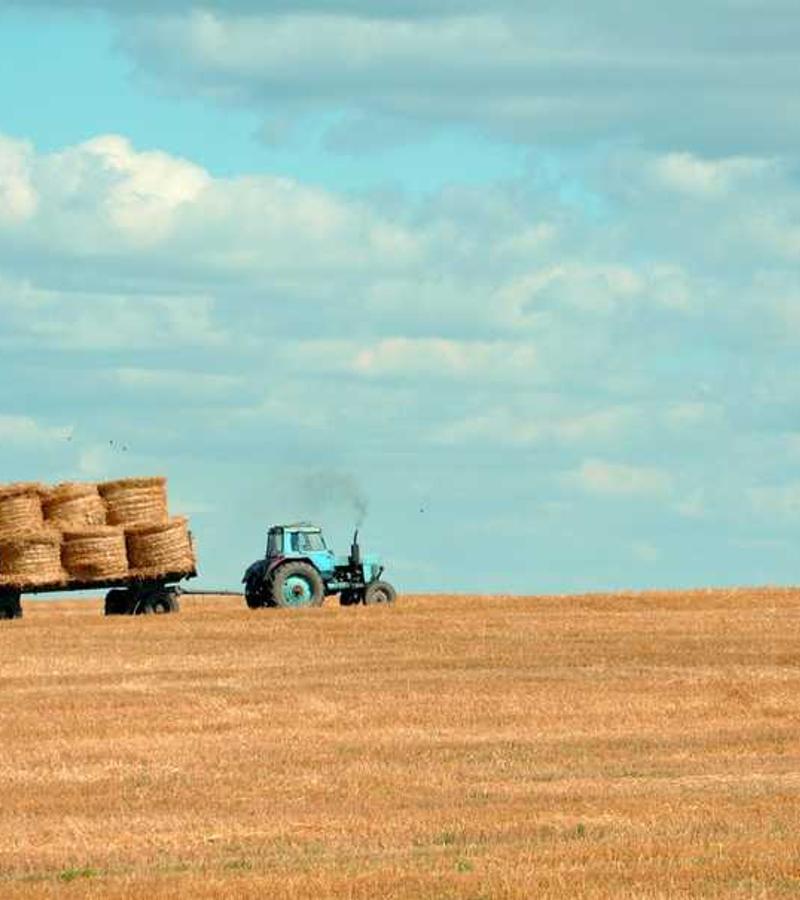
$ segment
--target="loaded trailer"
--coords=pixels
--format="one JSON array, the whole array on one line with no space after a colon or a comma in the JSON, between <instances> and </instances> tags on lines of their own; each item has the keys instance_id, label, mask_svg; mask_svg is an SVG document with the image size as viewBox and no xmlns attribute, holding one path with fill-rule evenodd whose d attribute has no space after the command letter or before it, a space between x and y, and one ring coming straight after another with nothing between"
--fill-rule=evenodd
<instances>
[{"instance_id":1,"label":"loaded trailer","mask_svg":"<svg viewBox=\"0 0 800 900\"><path fill-rule=\"evenodd\" d=\"M125 578L95 581L79 581L20 587L0 586L0 619L22 618L22 594L58 593L89 590L107 590L104 605L105 615L129 615L173 613L179 611L179 598L182 592L179 582L196 576L196 570L171 572L156 578Z\"/></svg>"},{"instance_id":2,"label":"loaded trailer","mask_svg":"<svg viewBox=\"0 0 800 900\"><path fill-rule=\"evenodd\" d=\"M105 615L128 615L177 612L181 581L196 576L196 553L186 518L169 514L165 477L147 476L99 483L62 483L53 487L38 483L0 484L0 619L22 617L21 595L105 589Z\"/></svg>"}]
</instances>

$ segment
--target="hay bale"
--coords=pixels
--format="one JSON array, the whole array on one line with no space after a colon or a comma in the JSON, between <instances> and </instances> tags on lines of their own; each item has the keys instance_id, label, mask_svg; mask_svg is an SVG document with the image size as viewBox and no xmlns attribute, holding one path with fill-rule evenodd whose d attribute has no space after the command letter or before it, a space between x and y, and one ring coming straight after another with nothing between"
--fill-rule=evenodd
<instances>
[{"instance_id":1,"label":"hay bale","mask_svg":"<svg viewBox=\"0 0 800 900\"><path fill-rule=\"evenodd\" d=\"M94 528L66 529L63 533L63 541L61 547L61 556L62 564L69 578L76 581L101 581L125 578L128 574L128 564L124 531L121 527L103 526Z\"/></svg>"},{"instance_id":2,"label":"hay bale","mask_svg":"<svg viewBox=\"0 0 800 900\"><path fill-rule=\"evenodd\" d=\"M0 536L9 536L26 532L34 532L42 529L44 525L41 496L43 488L40 484L32 483L18 483L0 486Z\"/></svg>"},{"instance_id":3,"label":"hay bale","mask_svg":"<svg viewBox=\"0 0 800 900\"><path fill-rule=\"evenodd\" d=\"M196 563L193 546L186 519L178 516L165 523L133 526L126 529L126 544L131 577L157 577L170 573L194 572Z\"/></svg>"},{"instance_id":4,"label":"hay bale","mask_svg":"<svg viewBox=\"0 0 800 900\"><path fill-rule=\"evenodd\" d=\"M98 491L106 503L108 524L128 526L132 525L164 523L168 520L166 488L166 479L162 477L149 477L145 478L130 478L98 484Z\"/></svg>"},{"instance_id":5,"label":"hay bale","mask_svg":"<svg viewBox=\"0 0 800 900\"><path fill-rule=\"evenodd\" d=\"M61 534L51 529L42 529L0 538L0 581L3 585L20 588L51 585L62 585L65 581L65 575L61 563Z\"/></svg>"},{"instance_id":6,"label":"hay bale","mask_svg":"<svg viewBox=\"0 0 800 900\"><path fill-rule=\"evenodd\" d=\"M106 521L106 505L98 491L97 485L86 483L63 483L50 490L43 496L42 503L45 521L63 530L105 525Z\"/></svg>"}]
</instances>

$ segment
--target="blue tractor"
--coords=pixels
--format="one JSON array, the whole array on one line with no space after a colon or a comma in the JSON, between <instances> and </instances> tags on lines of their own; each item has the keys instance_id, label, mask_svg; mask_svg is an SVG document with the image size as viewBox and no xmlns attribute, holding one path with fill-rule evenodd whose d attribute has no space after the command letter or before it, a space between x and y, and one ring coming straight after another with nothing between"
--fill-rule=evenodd
<instances>
[{"instance_id":1,"label":"blue tractor","mask_svg":"<svg viewBox=\"0 0 800 900\"><path fill-rule=\"evenodd\" d=\"M327 548L320 528L308 523L274 526L269 529L265 558L252 563L244 573L245 598L248 608L275 607L295 608L322 605L326 596L338 595L342 606L394 603L396 596L395 589L387 582L381 580L383 567L377 557L361 554L356 530L348 557L339 557Z\"/></svg>"}]
</instances>

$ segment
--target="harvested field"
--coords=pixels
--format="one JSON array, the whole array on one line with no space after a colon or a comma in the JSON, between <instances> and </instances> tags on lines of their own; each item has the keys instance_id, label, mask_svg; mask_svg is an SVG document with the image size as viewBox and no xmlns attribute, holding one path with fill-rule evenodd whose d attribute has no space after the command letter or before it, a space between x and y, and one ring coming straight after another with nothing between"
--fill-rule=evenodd
<instances>
[{"instance_id":1,"label":"harvested field","mask_svg":"<svg viewBox=\"0 0 800 900\"><path fill-rule=\"evenodd\" d=\"M24 620L0 623L0 779L4 791L0 811L0 896L7 897L250 897L563 898L786 897L800 894L800 590L757 589L569 598L401 597L396 607L248 611L238 598L186 597L180 616L104 619L98 602L26 602Z\"/></svg>"}]
</instances>

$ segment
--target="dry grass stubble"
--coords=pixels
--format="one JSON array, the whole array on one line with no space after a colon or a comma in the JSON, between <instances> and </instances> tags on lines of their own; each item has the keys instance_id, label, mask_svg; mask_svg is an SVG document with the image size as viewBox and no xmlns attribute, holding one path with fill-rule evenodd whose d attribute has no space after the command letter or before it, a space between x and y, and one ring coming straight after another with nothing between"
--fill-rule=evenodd
<instances>
[{"instance_id":1,"label":"dry grass stubble","mask_svg":"<svg viewBox=\"0 0 800 900\"><path fill-rule=\"evenodd\" d=\"M577 598L402 597L395 609L326 607L302 612L249 611L235 598L186 598L181 616L104 619L92 602L27 603L25 620L0 624L0 784L0 895L138 897L344 896L353 897L768 897L800 894L800 647L797 623L800 593L765 589Z\"/></svg>"}]
</instances>

